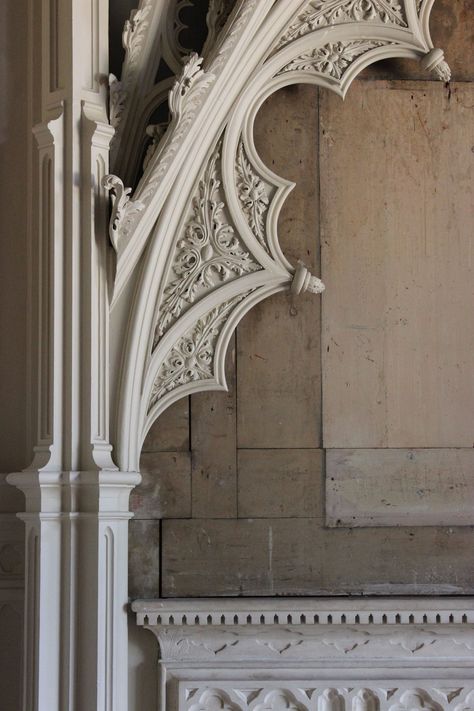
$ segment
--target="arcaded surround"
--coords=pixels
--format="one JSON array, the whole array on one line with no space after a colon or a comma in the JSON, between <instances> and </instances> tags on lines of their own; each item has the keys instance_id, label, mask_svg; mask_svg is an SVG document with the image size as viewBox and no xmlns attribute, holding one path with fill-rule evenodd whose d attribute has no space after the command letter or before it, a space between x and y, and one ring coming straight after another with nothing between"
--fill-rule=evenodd
<instances>
[{"instance_id":1,"label":"arcaded surround","mask_svg":"<svg viewBox=\"0 0 474 711\"><path fill-rule=\"evenodd\" d=\"M167 25L172 3L144 0L125 25L123 39L127 51L122 85L107 75L107 5L99 0L32 0L29 6L30 69L32 74L30 108L33 138L28 210L30 216L31 408L33 455L29 468L10 475L8 480L25 494L26 560L24 711L124 711L127 707L127 537L129 492L139 482L138 461L143 439L154 420L169 404L192 391L225 387L224 362L226 347L237 322L257 302L278 291L321 293L324 285L301 264L291 264L281 252L276 229L278 210L291 185L264 167L255 152L252 135L254 117L264 99L279 87L302 81L321 85L343 96L360 69L380 57L399 56L417 59L444 82L450 75L442 51L432 47L428 27L431 0L396 3L371 0L362 14L344 2L341 13L313 0L244 0L236 3L223 29L211 13L209 23L216 41L205 45L205 59L190 54L169 93L171 121L165 133L152 129L143 173L133 196L118 176L108 175L109 149L116 130L116 166L122 150L121 131L128 115L135 130L134 103L156 68L153 50ZM115 191L108 241L106 187ZM130 132L125 142L139 155L142 147ZM224 9L216 3L214 9L220 18Z\"/></svg>"},{"instance_id":2,"label":"arcaded surround","mask_svg":"<svg viewBox=\"0 0 474 711\"><path fill-rule=\"evenodd\" d=\"M436 600L428 599L333 600L290 598L285 600L262 598L241 600L178 600L138 601L133 604L138 623L153 632L160 645L161 708L185 711L289 709L327 711L413 711L417 709L471 711L474 703L474 673L472 663L474 643L473 598Z\"/></svg>"}]
</instances>

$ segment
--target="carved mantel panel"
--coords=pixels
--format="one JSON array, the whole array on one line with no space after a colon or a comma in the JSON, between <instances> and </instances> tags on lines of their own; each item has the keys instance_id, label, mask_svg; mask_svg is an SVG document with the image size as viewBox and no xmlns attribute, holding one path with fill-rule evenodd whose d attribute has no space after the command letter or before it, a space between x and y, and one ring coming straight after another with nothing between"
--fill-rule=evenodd
<instances>
[{"instance_id":1,"label":"carved mantel panel","mask_svg":"<svg viewBox=\"0 0 474 711\"><path fill-rule=\"evenodd\" d=\"M472 600L446 599L440 601L399 599L360 600L354 599L324 600L301 599L284 599L136 601L133 605L139 623L154 633L159 641L163 708L180 710L241 709L293 709L323 711L363 710L411 711L418 709L465 711L474 708L474 673L472 663L474 652L474 617Z\"/></svg>"}]
</instances>

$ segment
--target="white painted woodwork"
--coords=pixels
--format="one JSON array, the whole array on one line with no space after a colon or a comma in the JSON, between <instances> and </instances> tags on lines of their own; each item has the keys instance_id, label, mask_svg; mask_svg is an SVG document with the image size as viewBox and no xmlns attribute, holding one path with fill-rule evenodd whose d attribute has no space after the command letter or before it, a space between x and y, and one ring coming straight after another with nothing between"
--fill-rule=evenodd
<instances>
[{"instance_id":1,"label":"white painted woodwork","mask_svg":"<svg viewBox=\"0 0 474 711\"><path fill-rule=\"evenodd\" d=\"M266 599L238 600L172 600L138 601L133 604L138 623L153 632L160 646L160 708L188 711L224 709L257 711L283 709L326 711L360 710L411 711L426 709L433 711L470 710L474 699L474 677L471 654L474 646L473 598L374 600Z\"/></svg>"}]
</instances>

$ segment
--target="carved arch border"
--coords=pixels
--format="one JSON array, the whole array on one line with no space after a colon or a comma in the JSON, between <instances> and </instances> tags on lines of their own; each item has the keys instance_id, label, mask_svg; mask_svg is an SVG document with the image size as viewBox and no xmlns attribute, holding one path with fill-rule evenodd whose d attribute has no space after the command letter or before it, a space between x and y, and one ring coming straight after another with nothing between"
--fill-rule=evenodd
<instances>
[{"instance_id":1,"label":"carved arch border","mask_svg":"<svg viewBox=\"0 0 474 711\"><path fill-rule=\"evenodd\" d=\"M266 0L239 0L205 59L190 54L168 97L172 120L160 141L152 145L144 172L131 198L118 176L105 176L104 185L115 192L109 235L117 253L115 286L111 304L111 326L126 336L113 356L121 364L113 390L116 394L114 427L119 469L138 472L140 452L146 433L161 412L174 401L195 391L226 388L224 364L228 342L239 321L255 304L274 293L285 290L321 292L325 286L302 265L291 266L279 247L277 226L280 209L293 184L272 172L259 157L253 141L253 126L258 109L271 94L286 85L304 82L327 88L344 97L353 80L368 64L390 57L421 59L422 65L446 82L451 76L442 51L433 47L429 31L429 16L434 0L370 0L365 7L372 9L367 18L351 16L356 0ZM130 34L137 33L145 47L151 46L157 23L135 21ZM149 51L135 70L135 81L150 73L149 62L155 61ZM149 0L143 0L137 14L145 18ZM133 101L137 91L128 79L129 100ZM133 114L124 97L125 115ZM128 54L137 64L137 48ZM126 58L123 74L129 77ZM133 125L128 135L137 135Z\"/></svg>"}]
</instances>

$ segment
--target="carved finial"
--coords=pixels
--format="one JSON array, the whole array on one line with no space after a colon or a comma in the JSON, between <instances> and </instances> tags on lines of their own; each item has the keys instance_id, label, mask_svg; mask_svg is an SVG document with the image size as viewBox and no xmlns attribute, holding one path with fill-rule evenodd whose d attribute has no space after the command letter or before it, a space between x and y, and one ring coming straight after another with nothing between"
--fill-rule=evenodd
<instances>
[{"instance_id":1,"label":"carved finial","mask_svg":"<svg viewBox=\"0 0 474 711\"><path fill-rule=\"evenodd\" d=\"M149 125L146 128L146 135L153 140L149 145L146 152L145 156L143 160L143 170L145 170L154 154L158 145L166 130L168 126L167 121L162 123Z\"/></svg>"},{"instance_id":2,"label":"carved finial","mask_svg":"<svg viewBox=\"0 0 474 711\"><path fill-rule=\"evenodd\" d=\"M139 9L133 9L130 14L130 18L125 21L123 30L122 35L122 43L124 51L130 52L132 48L134 35L140 23L143 18L143 11Z\"/></svg>"},{"instance_id":3,"label":"carved finial","mask_svg":"<svg viewBox=\"0 0 474 711\"><path fill-rule=\"evenodd\" d=\"M206 56L214 46L220 32L223 28L234 6L233 0L210 0L206 20L208 30L208 34L205 45L203 49L203 55Z\"/></svg>"},{"instance_id":4,"label":"carved finial","mask_svg":"<svg viewBox=\"0 0 474 711\"><path fill-rule=\"evenodd\" d=\"M112 73L109 76L109 120L111 125L115 128L119 125L123 111L126 98L126 93L123 88L122 82Z\"/></svg>"},{"instance_id":5,"label":"carved finial","mask_svg":"<svg viewBox=\"0 0 474 711\"><path fill-rule=\"evenodd\" d=\"M297 265L291 285L291 292L296 295L308 291L317 294L321 293L325 290L325 286L321 280L311 274L304 264L299 260Z\"/></svg>"},{"instance_id":6,"label":"carved finial","mask_svg":"<svg viewBox=\"0 0 474 711\"><path fill-rule=\"evenodd\" d=\"M139 201L130 201L131 188L125 188L121 179L115 175L109 174L102 179L102 186L107 190L112 191L113 199L113 206L109 229L109 234L112 245L117 252L118 250L118 245L120 228L129 221L134 215L145 207L143 203Z\"/></svg>"},{"instance_id":7,"label":"carved finial","mask_svg":"<svg viewBox=\"0 0 474 711\"><path fill-rule=\"evenodd\" d=\"M203 58L193 51L188 57L183 57L182 61L184 66L183 71L180 77L175 83L169 94L169 104L170 110L173 116L178 116L182 113L185 103L192 94L194 100L199 96L201 92L209 86L215 78L213 74L206 72L202 69Z\"/></svg>"},{"instance_id":8,"label":"carved finial","mask_svg":"<svg viewBox=\"0 0 474 711\"><path fill-rule=\"evenodd\" d=\"M420 61L421 67L426 70L435 74L438 79L446 83L450 81L451 77L451 70L444 58L444 51L438 48L434 48L425 55L424 55Z\"/></svg>"}]
</instances>

